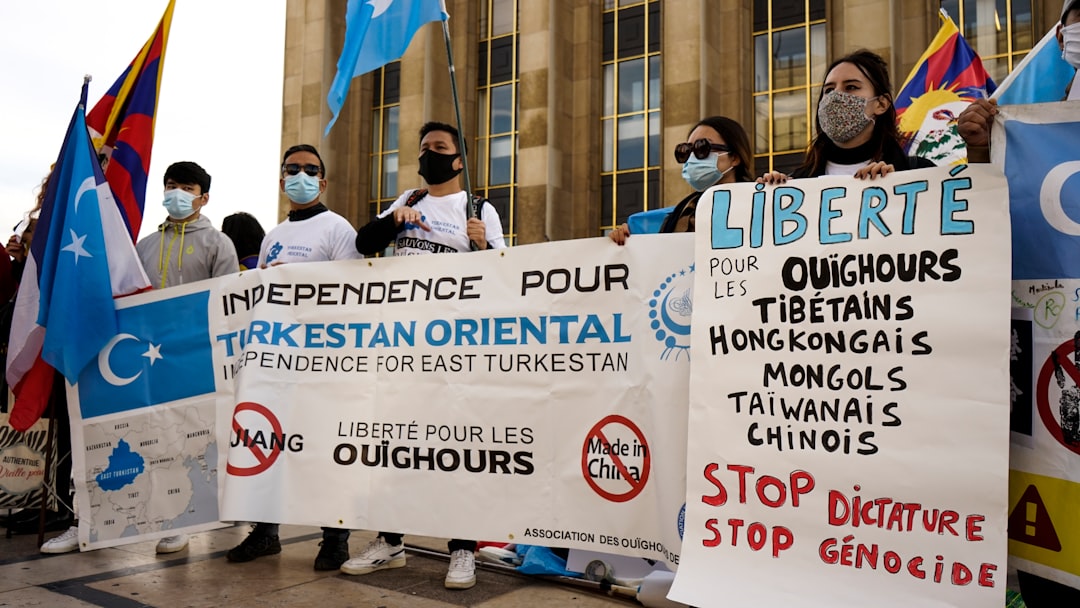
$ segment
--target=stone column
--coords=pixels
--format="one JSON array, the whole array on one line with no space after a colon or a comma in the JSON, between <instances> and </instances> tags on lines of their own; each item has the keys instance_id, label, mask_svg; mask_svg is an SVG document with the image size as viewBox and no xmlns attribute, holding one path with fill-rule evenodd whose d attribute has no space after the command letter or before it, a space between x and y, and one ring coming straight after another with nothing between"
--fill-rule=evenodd
<instances>
[{"instance_id":1,"label":"stone column","mask_svg":"<svg viewBox=\"0 0 1080 608\"><path fill-rule=\"evenodd\" d=\"M706 116L723 115L738 121L751 135L753 126L751 95L753 56L751 33L752 2L745 0L721 3L710 0L667 0L662 7L662 157L663 206L673 205L686 196L689 188L681 176L682 166L675 161L672 151L676 144L684 141L695 124Z\"/></svg>"}]
</instances>

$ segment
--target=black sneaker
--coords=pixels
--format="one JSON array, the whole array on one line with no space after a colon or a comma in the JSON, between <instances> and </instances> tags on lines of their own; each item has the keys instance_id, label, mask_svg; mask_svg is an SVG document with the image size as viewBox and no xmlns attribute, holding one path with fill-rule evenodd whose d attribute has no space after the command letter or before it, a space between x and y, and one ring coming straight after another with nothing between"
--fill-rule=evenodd
<instances>
[{"instance_id":1,"label":"black sneaker","mask_svg":"<svg viewBox=\"0 0 1080 608\"><path fill-rule=\"evenodd\" d=\"M320 544L320 549L314 561L314 569L318 571L326 571L339 570L342 564L349 560L348 543L337 540L324 539Z\"/></svg>"},{"instance_id":2,"label":"black sneaker","mask_svg":"<svg viewBox=\"0 0 1080 608\"><path fill-rule=\"evenodd\" d=\"M32 520L36 521L39 515L39 510L36 508L23 508L22 510L15 512L10 515L6 514L0 516L0 526L7 527L16 524Z\"/></svg>"},{"instance_id":3,"label":"black sneaker","mask_svg":"<svg viewBox=\"0 0 1080 608\"><path fill-rule=\"evenodd\" d=\"M74 520L71 512L60 513L53 511L46 511L44 531L48 532L66 530L73 524ZM39 529L39 514L35 511L32 517L10 525L9 530L14 534L22 535L37 534Z\"/></svg>"},{"instance_id":4,"label":"black sneaker","mask_svg":"<svg viewBox=\"0 0 1080 608\"><path fill-rule=\"evenodd\" d=\"M229 550L226 555L226 559L231 562L247 562L263 556L279 554L282 550L278 536L252 532L237 546Z\"/></svg>"}]
</instances>

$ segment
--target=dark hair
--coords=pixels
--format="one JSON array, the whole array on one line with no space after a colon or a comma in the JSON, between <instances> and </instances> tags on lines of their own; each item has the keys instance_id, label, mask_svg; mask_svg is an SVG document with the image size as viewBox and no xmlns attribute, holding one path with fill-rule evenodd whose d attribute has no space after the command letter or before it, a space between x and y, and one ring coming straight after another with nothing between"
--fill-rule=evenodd
<instances>
[{"instance_id":1,"label":"dark hair","mask_svg":"<svg viewBox=\"0 0 1080 608\"><path fill-rule=\"evenodd\" d=\"M265 235L265 231L255 217L245 212L237 212L224 218L221 229L232 241L237 253L240 258L259 253L262 241Z\"/></svg>"},{"instance_id":2,"label":"dark hair","mask_svg":"<svg viewBox=\"0 0 1080 608\"><path fill-rule=\"evenodd\" d=\"M200 194L204 194L209 192L211 183L211 176L200 166L194 162L186 161L181 161L171 165L166 169L163 180L163 184L170 180L178 184L188 185L195 184L201 188Z\"/></svg>"},{"instance_id":3,"label":"dark hair","mask_svg":"<svg viewBox=\"0 0 1080 608\"><path fill-rule=\"evenodd\" d=\"M316 148L314 146L307 144L298 144L287 149L284 153L282 159L282 165L281 170L284 171L285 160L291 155L298 152L308 152L314 155L319 161L323 180L326 178L326 167L324 162Z\"/></svg>"},{"instance_id":4,"label":"dark hair","mask_svg":"<svg viewBox=\"0 0 1080 608\"><path fill-rule=\"evenodd\" d=\"M1080 0L1074 0L1070 2L1066 2L1063 6L1060 22L1063 26L1069 14L1069 13L1080 10Z\"/></svg>"},{"instance_id":5,"label":"dark hair","mask_svg":"<svg viewBox=\"0 0 1080 608\"><path fill-rule=\"evenodd\" d=\"M460 154L463 148L459 132L455 127L449 124L435 121L429 121L420 128L419 135L421 142L428 133L435 131L442 131L450 134L458 152Z\"/></svg>"},{"instance_id":6,"label":"dark hair","mask_svg":"<svg viewBox=\"0 0 1080 608\"><path fill-rule=\"evenodd\" d=\"M740 161L734 170L737 182L743 182L754 181L753 160L748 136L740 124L729 118L722 116L711 116L701 120L690 130L691 134L698 126L705 126L715 130L730 149L729 154Z\"/></svg>"},{"instance_id":7,"label":"dark hair","mask_svg":"<svg viewBox=\"0 0 1080 608\"><path fill-rule=\"evenodd\" d=\"M861 49L836 60L828 67L823 78L823 84L832 70L842 63L849 63L855 66L867 79L873 87L875 95L887 97L889 104L888 109L876 118L871 140L874 144L874 152L871 158L876 161L881 159L886 142L891 142L898 145L900 138L897 127L896 110L893 102L892 89L888 65L882 57L875 53L866 49ZM816 110L823 96L824 86L822 86L815 109L815 137L808 149L803 164L791 174L804 177L822 172L827 161L825 154L826 145L833 144L821 127Z\"/></svg>"}]
</instances>

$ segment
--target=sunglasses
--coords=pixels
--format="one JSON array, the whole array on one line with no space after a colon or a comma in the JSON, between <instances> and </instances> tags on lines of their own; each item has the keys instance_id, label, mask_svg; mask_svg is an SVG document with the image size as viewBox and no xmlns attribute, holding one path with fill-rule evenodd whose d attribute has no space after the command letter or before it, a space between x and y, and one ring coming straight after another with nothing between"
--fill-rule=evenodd
<instances>
[{"instance_id":1,"label":"sunglasses","mask_svg":"<svg viewBox=\"0 0 1080 608\"><path fill-rule=\"evenodd\" d=\"M705 139L699 139L692 143L680 143L675 147L674 154L676 161L681 164L685 163L689 158L691 153L700 160L707 158L711 152L728 153L731 149L726 145L713 143Z\"/></svg>"},{"instance_id":2,"label":"sunglasses","mask_svg":"<svg viewBox=\"0 0 1080 608\"><path fill-rule=\"evenodd\" d=\"M295 163L290 163L282 166L282 169L284 173L290 176L297 175L301 170L308 175L314 177L319 175L322 170L320 166L312 164L306 164L302 165Z\"/></svg>"}]
</instances>

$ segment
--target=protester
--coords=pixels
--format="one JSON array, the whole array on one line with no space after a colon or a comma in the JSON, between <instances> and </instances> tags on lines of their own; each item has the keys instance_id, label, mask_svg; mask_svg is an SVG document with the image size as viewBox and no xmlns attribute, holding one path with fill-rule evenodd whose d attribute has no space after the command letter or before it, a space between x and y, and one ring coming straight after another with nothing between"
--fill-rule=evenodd
<instances>
[{"instance_id":1,"label":"protester","mask_svg":"<svg viewBox=\"0 0 1080 608\"><path fill-rule=\"evenodd\" d=\"M958 132L967 144L969 162L989 162L989 141L994 118L998 112L997 101L992 99L977 99L970 104L960 113L957 123ZM1057 40L1064 59L1074 68L1080 69L1080 0L1066 0L1063 4L1061 17L1056 29ZM1075 78L1063 94L1063 100L1080 99L1080 87L1075 87Z\"/></svg>"},{"instance_id":2,"label":"protester","mask_svg":"<svg viewBox=\"0 0 1080 608\"><path fill-rule=\"evenodd\" d=\"M42 553L64 553L76 550L78 546L76 521L69 502L71 498L71 444L70 425L62 381L55 381L50 398L53 403L53 420L56 425L57 460L55 475L51 481L58 505L58 510L45 510L44 531L64 530L63 534L47 541L39 548ZM33 208L16 227L6 246L7 256L2 256L8 264L2 271L0 294L10 308L5 311L3 338L6 347L10 331L10 315L32 242L38 218L49 183L50 174L43 179ZM39 531L40 513L39 509L25 509L1 521L14 534L35 534Z\"/></svg>"},{"instance_id":3,"label":"protester","mask_svg":"<svg viewBox=\"0 0 1080 608\"><path fill-rule=\"evenodd\" d=\"M241 271L254 269L258 267L259 252L265 232L256 218L247 212L237 212L225 218L222 224L222 232L228 236L235 247Z\"/></svg>"},{"instance_id":4,"label":"protester","mask_svg":"<svg viewBox=\"0 0 1080 608\"><path fill-rule=\"evenodd\" d=\"M968 147L968 157L970 162L989 162L989 146L994 117L998 112L996 100L977 99L961 112L958 118L957 128ZM1048 608L1060 606L1080 606L1080 590L1020 569L1017 574L1023 601L1029 608ZM1080 69L1080 0L1065 0L1056 33L1063 58L1074 68ZM1075 78L1063 95L1063 100L1080 99L1080 87L1075 87ZM1063 382L1059 377L1059 387L1064 389ZM1067 422L1062 418L1063 433ZM1055 373L1059 367L1055 356ZM1062 399L1066 396L1063 392Z\"/></svg>"},{"instance_id":5,"label":"protester","mask_svg":"<svg viewBox=\"0 0 1080 608\"><path fill-rule=\"evenodd\" d=\"M716 184L753 181L753 161L748 137L743 129L737 122L722 116L713 116L700 120L689 133L687 142L677 144L674 153L676 161L683 165L682 177L695 190L679 202L665 218L660 229L660 233L694 232L696 205L703 191ZM629 224L624 223L610 232L609 237L619 245L623 245L630 234Z\"/></svg>"},{"instance_id":6,"label":"protester","mask_svg":"<svg viewBox=\"0 0 1080 608\"><path fill-rule=\"evenodd\" d=\"M500 219L494 207L487 200L479 203L479 217L470 217L468 207L474 203L463 189L459 175L464 166L460 154L462 144L458 129L448 124L429 121L420 128L419 173L430 186L427 190L408 190L374 220L359 229L355 241L355 250L368 255L383 252L393 241L396 255L410 255L434 253L465 252L471 249L505 248ZM360 575L384 569L406 566L402 535L398 533L381 532L355 557L341 565L341 571L347 574ZM447 545L452 558L443 585L449 589L468 589L475 585L475 563L476 541L453 539Z\"/></svg>"},{"instance_id":7,"label":"protester","mask_svg":"<svg viewBox=\"0 0 1080 608\"><path fill-rule=\"evenodd\" d=\"M20 282L31 242L34 229L36 225L48 186L51 172L42 179L34 207L25 216L23 220L14 229L14 233L9 239L6 250L11 259L11 277L16 287Z\"/></svg>"},{"instance_id":8,"label":"protester","mask_svg":"<svg viewBox=\"0 0 1080 608\"><path fill-rule=\"evenodd\" d=\"M11 300L15 295L24 270L35 226L36 228L38 208L34 209L14 229L15 233L10 237L6 246L7 258L7 266L0 270L3 276L0 280L0 297L5 301Z\"/></svg>"},{"instance_id":9,"label":"protester","mask_svg":"<svg viewBox=\"0 0 1080 608\"><path fill-rule=\"evenodd\" d=\"M320 200L327 187L326 168L316 148L305 143L288 148L283 156L279 186L290 200L290 211L286 220L272 229L264 238L259 252L258 267L263 268L280 264L355 259L360 257L354 246L356 232L345 218L329 210ZM229 550L225 557L232 562L247 562L263 556L281 553L278 523L259 522L239 545ZM314 570L337 570L349 557L348 544L349 530L323 527L323 539L314 562Z\"/></svg>"},{"instance_id":10,"label":"protester","mask_svg":"<svg viewBox=\"0 0 1080 608\"><path fill-rule=\"evenodd\" d=\"M169 165L164 176L164 206L168 214L167 220L158 227L158 231L140 240L135 248L152 286L156 288L165 288L237 272L238 264L236 251L231 241L213 226L210 220L200 213L209 200L210 175L196 163L183 161Z\"/></svg>"},{"instance_id":11,"label":"protester","mask_svg":"<svg viewBox=\"0 0 1080 608\"><path fill-rule=\"evenodd\" d=\"M171 165L166 169L163 180L164 188L163 205L169 217L158 227L158 231L141 239L136 246L138 256L151 284L158 288L165 288L221 276L237 271L238 265L235 249L227 237L213 227L211 221L200 213L203 207L208 203L211 177L202 167L193 162L181 161ZM189 537L186 533L160 538L155 551L161 554L179 552L188 546Z\"/></svg>"},{"instance_id":12,"label":"protester","mask_svg":"<svg viewBox=\"0 0 1080 608\"><path fill-rule=\"evenodd\" d=\"M869 50L861 49L834 61L827 70L816 110L816 136L807 151L803 164L790 174L792 178L816 177L823 175L851 175L860 179L872 179L898 171L936 166L932 161L917 156L907 157L900 143L888 67L884 59ZM758 181L769 184L784 183L789 177L777 170L763 175Z\"/></svg>"}]
</instances>

